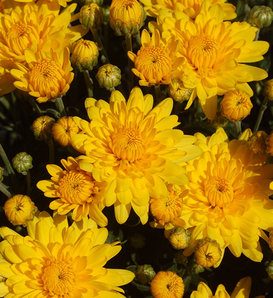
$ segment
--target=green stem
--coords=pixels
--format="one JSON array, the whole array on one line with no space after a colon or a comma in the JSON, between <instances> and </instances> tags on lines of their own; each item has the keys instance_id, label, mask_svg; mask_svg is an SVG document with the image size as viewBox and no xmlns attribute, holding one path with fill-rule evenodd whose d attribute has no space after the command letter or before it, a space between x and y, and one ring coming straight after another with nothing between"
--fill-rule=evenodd
<instances>
[{"instance_id":1,"label":"green stem","mask_svg":"<svg viewBox=\"0 0 273 298\"><path fill-rule=\"evenodd\" d=\"M61 116L65 116L67 115L66 112L65 107L63 103L63 101L61 97L59 97L55 99L55 103L57 108L61 115Z\"/></svg>"},{"instance_id":2,"label":"green stem","mask_svg":"<svg viewBox=\"0 0 273 298\"><path fill-rule=\"evenodd\" d=\"M259 39L260 29L258 29L256 33L256 35L254 40L257 41Z\"/></svg>"},{"instance_id":3,"label":"green stem","mask_svg":"<svg viewBox=\"0 0 273 298\"><path fill-rule=\"evenodd\" d=\"M141 41L140 32L139 30L138 32L135 36L136 41L139 46L141 45Z\"/></svg>"},{"instance_id":4,"label":"green stem","mask_svg":"<svg viewBox=\"0 0 273 298\"><path fill-rule=\"evenodd\" d=\"M238 136L240 136L241 132L242 134L241 125L241 120L239 120L235 122L236 134Z\"/></svg>"},{"instance_id":5,"label":"green stem","mask_svg":"<svg viewBox=\"0 0 273 298\"><path fill-rule=\"evenodd\" d=\"M27 171L26 179L27 183L27 194L30 195L31 189L31 178L30 171Z\"/></svg>"},{"instance_id":6,"label":"green stem","mask_svg":"<svg viewBox=\"0 0 273 298\"><path fill-rule=\"evenodd\" d=\"M95 28L91 28L91 30L93 37L97 43L99 47L100 50L102 50L102 52L105 57L106 61L104 62L109 63L110 63L109 60L107 53L104 47L99 34L97 29Z\"/></svg>"},{"instance_id":7,"label":"green stem","mask_svg":"<svg viewBox=\"0 0 273 298\"><path fill-rule=\"evenodd\" d=\"M12 196L10 192L8 190L6 186L7 185L4 185L1 181L0 183L0 191L9 198Z\"/></svg>"},{"instance_id":8,"label":"green stem","mask_svg":"<svg viewBox=\"0 0 273 298\"><path fill-rule=\"evenodd\" d=\"M93 97L93 82L91 78L88 70L84 70L84 73L83 71L86 86L88 95L88 97Z\"/></svg>"},{"instance_id":9,"label":"green stem","mask_svg":"<svg viewBox=\"0 0 273 298\"><path fill-rule=\"evenodd\" d=\"M0 145L0 155L4 163L7 170L8 174L14 175L15 173L7 156L1 144Z\"/></svg>"},{"instance_id":10,"label":"green stem","mask_svg":"<svg viewBox=\"0 0 273 298\"><path fill-rule=\"evenodd\" d=\"M133 74L131 70L133 68L133 64L131 60L130 60L128 56L128 65L129 71L128 86L129 92L133 86ZM126 49L127 54L129 52L127 51L132 51L132 38L130 34L126 35L125 34Z\"/></svg>"},{"instance_id":11,"label":"green stem","mask_svg":"<svg viewBox=\"0 0 273 298\"><path fill-rule=\"evenodd\" d=\"M40 108L36 101L33 97L29 97L29 101L32 106L32 107L37 114L42 115L43 113L43 112Z\"/></svg>"},{"instance_id":12,"label":"green stem","mask_svg":"<svg viewBox=\"0 0 273 298\"><path fill-rule=\"evenodd\" d=\"M256 133L258 131L261 121L263 117L264 111L266 110L267 106L268 98L266 97L264 97L264 99L260 107L259 113L254 127L253 132L254 133Z\"/></svg>"},{"instance_id":13,"label":"green stem","mask_svg":"<svg viewBox=\"0 0 273 298\"><path fill-rule=\"evenodd\" d=\"M48 142L49 154L49 163L54 163L55 157L55 151L54 144L52 138L50 138Z\"/></svg>"}]
</instances>

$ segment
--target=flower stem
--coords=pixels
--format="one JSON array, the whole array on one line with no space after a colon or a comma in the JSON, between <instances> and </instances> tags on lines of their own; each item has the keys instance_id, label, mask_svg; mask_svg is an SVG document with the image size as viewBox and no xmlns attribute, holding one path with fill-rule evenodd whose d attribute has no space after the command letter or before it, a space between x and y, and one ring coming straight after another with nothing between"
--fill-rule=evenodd
<instances>
[{"instance_id":1,"label":"flower stem","mask_svg":"<svg viewBox=\"0 0 273 298\"><path fill-rule=\"evenodd\" d=\"M1 181L0 184L0 191L9 198L12 196L10 192L8 190L6 185L4 185Z\"/></svg>"},{"instance_id":2,"label":"flower stem","mask_svg":"<svg viewBox=\"0 0 273 298\"><path fill-rule=\"evenodd\" d=\"M44 114L43 113L43 112L40 108L36 101L33 97L29 97L29 101L32 106L32 107L35 112L36 113L40 115Z\"/></svg>"},{"instance_id":3,"label":"flower stem","mask_svg":"<svg viewBox=\"0 0 273 298\"><path fill-rule=\"evenodd\" d=\"M67 115L66 112L65 107L63 103L63 101L61 97L59 97L55 99L55 103L57 108L61 115L61 116L65 116Z\"/></svg>"},{"instance_id":4,"label":"flower stem","mask_svg":"<svg viewBox=\"0 0 273 298\"><path fill-rule=\"evenodd\" d=\"M88 97L92 97L93 95L93 82L91 78L88 70L84 70L84 73L83 71L86 86L88 95Z\"/></svg>"},{"instance_id":5,"label":"flower stem","mask_svg":"<svg viewBox=\"0 0 273 298\"><path fill-rule=\"evenodd\" d=\"M235 122L236 134L238 137L240 135L242 131L241 128L241 120L239 120Z\"/></svg>"},{"instance_id":6,"label":"flower stem","mask_svg":"<svg viewBox=\"0 0 273 298\"><path fill-rule=\"evenodd\" d=\"M258 131L261 121L263 117L264 111L266 110L267 106L268 98L266 97L264 97L264 99L260 107L259 113L254 127L253 132L254 133L256 133Z\"/></svg>"},{"instance_id":7,"label":"flower stem","mask_svg":"<svg viewBox=\"0 0 273 298\"><path fill-rule=\"evenodd\" d=\"M7 156L1 144L0 145L0 155L5 165L6 169L8 173L9 174L14 175L15 173Z\"/></svg>"},{"instance_id":8,"label":"flower stem","mask_svg":"<svg viewBox=\"0 0 273 298\"><path fill-rule=\"evenodd\" d=\"M91 27L91 30L93 37L97 43L99 47L100 50L102 50L103 56L104 56L106 60L106 61L104 62L109 63L109 59L106 51L104 47L99 34L97 29L93 27L92 29Z\"/></svg>"},{"instance_id":9,"label":"flower stem","mask_svg":"<svg viewBox=\"0 0 273 298\"><path fill-rule=\"evenodd\" d=\"M129 58L128 56L128 63L129 73L128 84L128 88L130 91L133 85L133 74L131 70L133 66L132 62ZM127 34L125 35L126 49L127 54L129 52L127 51L132 51L132 39L131 34Z\"/></svg>"}]
</instances>

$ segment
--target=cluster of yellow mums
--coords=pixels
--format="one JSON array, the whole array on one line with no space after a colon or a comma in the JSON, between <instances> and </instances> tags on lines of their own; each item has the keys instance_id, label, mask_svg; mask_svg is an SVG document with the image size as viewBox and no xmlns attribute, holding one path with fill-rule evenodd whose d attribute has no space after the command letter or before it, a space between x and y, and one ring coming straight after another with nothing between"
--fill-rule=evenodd
<instances>
[{"instance_id":1,"label":"cluster of yellow mums","mask_svg":"<svg viewBox=\"0 0 273 298\"><path fill-rule=\"evenodd\" d=\"M104 268L105 263L121 250L120 242L106 244L108 219L103 212L104 208L114 206L115 218L119 224L125 223L133 210L143 224L147 224L150 214L153 219L150 223L152 227L165 229L165 235L175 249L182 249L185 256L195 254L196 263L205 267L219 267L227 247L236 258L242 254L259 263L263 257L259 240L261 236L273 248L273 201L269 198L273 191L273 165L267 162L273 151L273 134L268 136L263 132L253 133L248 129L231 142L222 127L209 137L199 133L188 135L178 128L178 116L172 115L173 99L168 97L155 106L152 94L144 95L139 87L134 87L127 100L118 90L112 91L109 102L89 97L84 101L89 121L73 116L60 117L57 121L49 116L40 116L33 124L34 135L41 140L52 143L52 138L62 146L72 146L81 155L60 160L61 165L48 164L47 169L51 179L38 181L37 187L51 200L49 208L55 211L52 218L47 212L39 212L29 197L17 194L5 202L4 209L7 217L13 225L27 225L28 236L24 237L6 227L0 228L0 235L4 239L0 244L0 275L4 278L0 282L0 297L123 297L121 286L132 281L134 274L128 270ZM145 28L141 34L141 46L137 53L128 50L128 57L134 64L132 71L139 79L139 86L169 85L170 95L179 101L187 100L187 109L197 96L205 115L210 119L216 118L218 96L225 95L220 105L223 116L232 121L238 121L249 115L252 105L250 98L253 93L248 82L266 79L267 73L262 69L244 64L261 60L268 49L268 43L255 40L257 29L245 22L230 22L236 17L235 7L223 0L188 1L142 0L144 7L136 0L114 0L110 8L110 24L117 34L129 37L138 33L144 22L146 14L157 19L149 24L150 34ZM66 0L2 1L0 3L0 95L7 94L16 88L27 92L40 103L59 98L67 92L74 77L71 61L80 71L92 68L98 62L100 39L96 43L80 38L90 29L98 39L97 28L104 20L99 5L92 3L73 16L77 4L68 5ZM151 282L151 291L154 297L182 297L184 293L183 279L172 272L159 272ZM249 297L251 280L244 277L237 285L231 297ZM200 283L190 297L212 297L212 293L206 284ZM214 297L230 297L222 284L217 289ZM107 64L101 72L109 74L114 71L120 77L120 72ZM71 214L73 225L68 225L67 214ZM78 18L82 25L69 25ZM104 81L105 89L114 88Z\"/></svg>"}]
</instances>

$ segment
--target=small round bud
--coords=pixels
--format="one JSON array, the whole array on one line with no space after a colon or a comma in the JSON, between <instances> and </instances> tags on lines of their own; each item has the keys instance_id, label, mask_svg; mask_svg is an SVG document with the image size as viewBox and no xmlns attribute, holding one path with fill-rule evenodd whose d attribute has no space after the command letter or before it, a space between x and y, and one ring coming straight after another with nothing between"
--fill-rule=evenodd
<instances>
[{"instance_id":1,"label":"small round bud","mask_svg":"<svg viewBox=\"0 0 273 298\"><path fill-rule=\"evenodd\" d=\"M179 227L171 230L170 233L167 238L168 238L169 241L173 248L178 250L187 248L189 246L191 239L191 234L189 230L185 230L184 228L180 227Z\"/></svg>"},{"instance_id":2,"label":"small round bud","mask_svg":"<svg viewBox=\"0 0 273 298\"><path fill-rule=\"evenodd\" d=\"M101 66L98 71L96 75L96 78L100 86L101 87L106 89L109 90L117 86L121 83L121 73L120 69L116 66L111 64L106 64L102 66Z\"/></svg>"},{"instance_id":3,"label":"small round bud","mask_svg":"<svg viewBox=\"0 0 273 298\"><path fill-rule=\"evenodd\" d=\"M201 240L200 240L196 248L195 253L195 260L197 264L202 266L205 267L213 267L211 266L217 267L218 264L221 259L222 253L222 252L218 243L214 240L208 239L210 238L206 238Z\"/></svg>"},{"instance_id":4,"label":"small round bud","mask_svg":"<svg viewBox=\"0 0 273 298\"><path fill-rule=\"evenodd\" d=\"M71 61L74 66L80 71L88 70L92 70L94 66L96 66L98 62L99 52L98 46L97 46L95 42L88 40L81 39L77 41L72 45L72 50Z\"/></svg>"},{"instance_id":5,"label":"small round bud","mask_svg":"<svg viewBox=\"0 0 273 298\"><path fill-rule=\"evenodd\" d=\"M12 160L12 164L15 170L19 173L26 175L29 170L32 169L33 165L32 164L32 156L28 154L25 152L21 152L17 154L16 154L14 158Z\"/></svg>"},{"instance_id":6,"label":"small round bud","mask_svg":"<svg viewBox=\"0 0 273 298\"><path fill-rule=\"evenodd\" d=\"M231 121L236 121L241 120L248 116L253 106L251 102L250 98L248 94L240 90L233 90L235 91L230 91L225 94L223 99L221 102L221 112L224 117Z\"/></svg>"},{"instance_id":7,"label":"small round bud","mask_svg":"<svg viewBox=\"0 0 273 298\"><path fill-rule=\"evenodd\" d=\"M273 79L269 79L271 80L267 80L264 85L264 94L267 98L269 100L273 100Z\"/></svg>"},{"instance_id":8,"label":"small round bud","mask_svg":"<svg viewBox=\"0 0 273 298\"><path fill-rule=\"evenodd\" d=\"M90 29L91 30L93 28L97 29L102 25L104 17L102 9L100 6L94 3L90 3L92 4L82 6L80 13L79 20L82 25L86 28Z\"/></svg>"},{"instance_id":9,"label":"small round bud","mask_svg":"<svg viewBox=\"0 0 273 298\"><path fill-rule=\"evenodd\" d=\"M180 79L174 78L176 79L172 79L171 82L168 87L168 92L171 97L176 101L179 102L188 101L193 93L193 89L188 89L184 87L183 83Z\"/></svg>"},{"instance_id":10,"label":"small round bud","mask_svg":"<svg viewBox=\"0 0 273 298\"><path fill-rule=\"evenodd\" d=\"M110 7L110 16L109 14L110 25L115 32L118 36L123 35L132 35L136 34L143 25L145 20L146 16L145 12L141 4L136 0L113 0Z\"/></svg>"},{"instance_id":11,"label":"small round bud","mask_svg":"<svg viewBox=\"0 0 273 298\"><path fill-rule=\"evenodd\" d=\"M37 140L48 141L52 134L51 132L52 126L55 121L55 119L51 117L47 116L41 116L37 118L36 118L32 125L32 129L35 137Z\"/></svg>"},{"instance_id":12,"label":"small round bud","mask_svg":"<svg viewBox=\"0 0 273 298\"><path fill-rule=\"evenodd\" d=\"M140 283L144 285L150 283L152 279L153 279L156 274L152 266L146 264L144 265L137 266L137 269L135 274L136 276L136 280Z\"/></svg>"},{"instance_id":13,"label":"small round bud","mask_svg":"<svg viewBox=\"0 0 273 298\"><path fill-rule=\"evenodd\" d=\"M267 263L266 266L266 271L269 277L269 278L273 280L273 261L271 261Z\"/></svg>"},{"instance_id":14,"label":"small round bud","mask_svg":"<svg viewBox=\"0 0 273 298\"><path fill-rule=\"evenodd\" d=\"M25 195L17 194L6 201L4 205L4 211L7 218L13 225L25 225L28 220L32 220L37 209L32 201L29 197Z\"/></svg>"},{"instance_id":15,"label":"small round bud","mask_svg":"<svg viewBox=\"0 0 273 298\"><path fill-rule=\"evenodd\" d=\"M273 18L273 12L271 8L267 6L262 6L264 5L258 6L257 5L253 7L249 13L248 20L248 22L253 26L255 26L259 28L269 27L271 25Z\"/></svg>"}]
</instances>

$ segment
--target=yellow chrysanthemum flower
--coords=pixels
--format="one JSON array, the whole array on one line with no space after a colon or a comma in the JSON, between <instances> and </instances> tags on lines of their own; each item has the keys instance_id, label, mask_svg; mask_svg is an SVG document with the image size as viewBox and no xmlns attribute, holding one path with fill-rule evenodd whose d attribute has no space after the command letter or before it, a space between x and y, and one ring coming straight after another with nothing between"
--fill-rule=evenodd
<instances>
[{"instance_id":1,"label":"yellow chrysanthemum flower","mask_svg":"<svg viewBox=\"0 0 273 298\"><path fill-rule=\"evenodd\" d=\"M248 298L250 294L251 286L251 279L250 277L247 277L243 278L237 283L235 288L230 296L227 292L223 284L218 285L218 286L214 295L210 289L204 282L199 282L197 290L192 292L190 298L205 298L203 297L212 298Z\"/></svg>"},{"instance_id":2,"label":"yellow chrysanthemum flower","mask_svg":"<svg viewBox=\"0 0 273 298\"><path fill-rule=\"evenodd\" d=\"M170 14L175 15L176 18L189 18L194 19L199 13L203 4L204 4L205 0L179 0L175 1L171 0L140 0L144 5L144 7L148 15L153 17L157 17L160 15L165 14L163 15ZM224 15L224 19L230 20L236 17L235 8L232 4L226 3L226 0L210 0L206 2L208 2L210 6L219 5Z\"/></svg>"},{"instance_id":3,"label":"yellow chrysanthemum flower","mask_svg":"<svg viewBox=\"0 0 273 298\"><path fill-rule=\"evenodd\" d=\"M106 228L98 229L93 221L86 219L78 223L74 223L69 227L66 216L55 215L53 218L46 212L42 212L34 220L27 223L28 236L24 237L6 227L0 228L0 235L4 239L0 244L1 263L0 264L0 274L7 279L0 283L3 297L118 297L122 298L124 291L119 287L130 282L134 278L134 274L130 271L119 269L109 269L104 268L105 263L120 252L121 248L118 241L111 244L104 244L107 238L108 232Z\"/></svg>"},{"instance_id":4,"label":"yellow chrysanthemum flower","mask_svg":"<svg viewBox=\"0 0 273 298\"><path fill-rule=\"evenodd\" d=\"M77 221L81 220L84 216L88 216L95 221L100 226L106 226L108 222L107 219L101 211L105 207L104 202L104 198L106 186L106 182L99 182L95 181L91 173L86 172L80 169L78 163L79 162L77 158L75 159L70 157L66 160L62 158L61 162L65 170L58 166L53 164L47 165L47 169L50 175L52 175L51 180L42 180L37 183L37 187L44 192L44 196L51 198L59 198L51 202L49 206L51 210L57 210L57 213L64 215L73 210L72 217L73 220Z\"/></svg>"},{"instance_id":5,"label":"yellow chrysanthemum flower","mask_svg":"<svg viewBox=\"0 0 273 298\"><path fill-rule=\"evenodd\" d=\"M184 291L184 283L182 278L175 273L170 271L159 271L155 276L151 282L151 286L150 289L152 294L154 298L179 298L183 297Z\"/></svg>"},{"instance_id":6,"label":"yellow chrysanthemum flower","mask_svg":"<svg viewBox=\"0 0 273 298\"><path fill-rule=\"evenodd\" d=\"M142 45L139 51L135 54L129 50L128 54L129 58L134 62L135 66L132 71L136 76L140 78L139 84L142 86L146 86L162 84L169 84L172 78L178 75L177 68L182 62L184 60L176 56L177 48L177 42L171 41L165 44L161 38L158 30L155 30L151 37L147 30L143 29L141 36L141 41Z\"/></svg>"},{"instance_id":7,"label":"yellow chrysanthemum flower","mask_svg":"<svg viewBox=\"0 0 273 298\"><path fill-rule=\"evenodd\" d=\"M185 88L195 88L196 92L204 111L209 119L214 119L217 109L217 95L222 95L231 90L239 89L250 95L254 94L253 93L247 82L261 80L267 77L266 71L257 67L247 65L243 63L257 62L263 59L262 55L267 52L269 45L266 41L254 41L256 35L257 29L245 22L235 22L223 21L223 15L219 6L216 5L213 10L203 8L196 18L194 22L183 19L177 22L174 18L163 18L163 24L158 26L163 32L164 38L176 36L180 42L178 53L185 58L184 62L181 66L182 74L179 78L182 80ZM190 107L194 98L188 102L186 109Z\"/></svg>"},{"instance_id":8,"label":"yellow chrysanthemum flower","mask_svg":"<svg viewBox=\"0 0 273 298\"><path fill-rule=\"evenodd\" d=\"M78 124L83 132L71 138L73 147L86 155L81 157L79 164L83 170L91 172L97 181L108 181L110 189L114 192L113 196L106 198L106 206L114 204L116 220L120 223L124 223L127 219L132 208L140 218L143 224L147 222L150 196L160 198L168 195L168 191L165 183L180 184L186 183L184 168L180 164L199 155L201 150L196 146L192 145L195 140L193 136L184 135L182 131L173 128L179 124L177 115L170 115L173 104L172 98L167 98L153 109L153 97L149 94L144 97L140 88L134 88L131 92L127 103L120 91L113 91L110 98L110 103L92 98L86 100L85 104L91 123L81 119Z\"/></svg>"},{"instance_id":9,"label":"yellow chrysanthemum flower","mask_svg":"<svg viewBox=\"0 0 273 298\"><path fill-rule=\"evenodd\" d=\"M36 3L28 3L22 6L17 6L8 13L0 14L0 95L5 94L14 89L13 83L14 79L10 74L10 70L17 67L15 62L26 63L25 50L28 49L35 53L40 50L43 52L50 52L51 48L54 52L63 53L64 49L87 32L82 26L69 26L72 17L71 15L76 8L76 4L72 4L60 13L60 8L59 4L53 5L49 2L39 1Z\"/></svg>"},{"instance_id":10,"label":"yellow chrysanthemum flower","mask_svg":"<svg viewBox=\"0 0 273 298\"><path fill-rule=\"evenodd\" d=\"M65 48L63 53L59 53L59 55L51 50L50 56L49 54L42 52L37 52L36 55L29 50L25 50L25 55L27 64L26 66L21 63L17 63L16 65L18 69L12 69L11 74L16 80L13 85L19 89L27 92L32 96L36 97L36 100L40 103L62 96L67 92L74 77L70 61L69 53L69 49Z\"/></svg>"},{"instance_id":11,"label":"yellow chrysanthemum flower","mask_svg":"<svg viewBox=\"0 0 273 298\"><path fill-rule=\"evenodd\" d=\"M273 201L269 199L269 195L272 193L269 189L269 184L272 178L273 165L255 165L255 160L250 153L250 149L248 143L238 140L228 141L223 129L218 129L214 135L206 139L202 134L197 135L199 145L204 151L202 155L193 161L189 162L187 169L187 173L189 181L185 187L190 191L183 200L183 205L181 217L186 223L184 228L193 228L191 246L184 251L187 256L192 253L199 239L203 239L207 237L218 242L222 251L227 247L238 258L242 253L253 261L261 261L263 256L259 242L259 237L266 237L263 231L272 227L273 205Z\"/></svg>"},{"instance_id":12,"label":"yellow chrysanthemum flower","mask_svg":"<svg viewBox=\"0 0 273 298\"><path fill-rule=\"evenodd\" d=\"M36 0L0 0L0 13L1 11L1 3L3 7L3 10L6 12L11 9L15 8L17 6L22 6L28 3L32 3L39 2ZM47 0L47 2L56 3L57 5L57 3L62 6L65 7L67 6L67 2L71 2L73 0ZM42 0L40 0L41 3Z\"/></svg>"}]
</instances>

